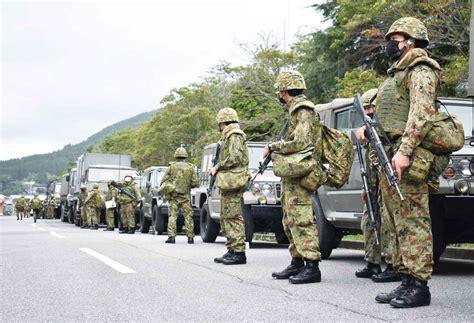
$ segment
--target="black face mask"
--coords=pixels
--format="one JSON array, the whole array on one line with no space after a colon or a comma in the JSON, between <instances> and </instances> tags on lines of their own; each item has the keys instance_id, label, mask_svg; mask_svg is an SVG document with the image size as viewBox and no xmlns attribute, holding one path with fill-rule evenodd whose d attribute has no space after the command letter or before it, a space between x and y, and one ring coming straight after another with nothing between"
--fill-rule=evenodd
<instances>
[{"instance_id":1,"label":"black face mask","mask_svg":"<svg viewBox=\"0 0 474 323\"><path fill-rule=\"evenodd\" d=\"M285 104L287 103L283 98L279 96L278 98L280 103Z\"/></svg>"},{"instance_id":2,"label":"black face mask","mask_svg":"<svg viewBox=\"0 0 474 323\"><path fill-rule=\"evenodd\" d=\"M401 51L398 46L400 42L395 40L391 40L387 42L386 51L389 58L393 61L397 61L400 57L402 53L402 49Z\"/></svg>"},{"instance_id":3,"label":"black face mask","mask_svg":"<svg viewBox=\"0 0 474 323\"><path fill-rule=\"evenodd\" d=\"M372 113L367 113L367 117L368 116L372 119L373 119L374 115L373 111Z\"/></svg>"}]
</instances>

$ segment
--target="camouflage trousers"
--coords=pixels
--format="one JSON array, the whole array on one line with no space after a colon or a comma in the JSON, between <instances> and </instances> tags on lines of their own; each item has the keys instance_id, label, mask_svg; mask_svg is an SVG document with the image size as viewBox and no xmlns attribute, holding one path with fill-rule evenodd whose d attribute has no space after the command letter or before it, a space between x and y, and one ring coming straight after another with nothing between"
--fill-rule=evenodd
<instances>
[{"instance_id":1,"label":"camouflage trousers","mask_svg":"<svg viewBox=\"0 0 474 323\"><path fill-rule=\"evenodd\" d=\"M175 237L177 229L177 220L179 211L181 208L183 215L185 223L184 227L187 237L194 237L194 223L192 215L192 210L190 200L188 194L173 194L169 200L168 204L169 208L168 225L167 229L167 233L169 237Z\"/></svg>"},{"instance_id":2,"label":"camouflage trousers","mask_svg":"<svg viewBox=\"0 0 474 323\"><path fill-rule=\"evenodd\" d=\"M23 208L19 209L16 209L16 212L17 218L21 218L25 217L25 212Z\"/></svg>"},{"instance_id":3,"label":"camouflage trousers","mask_svg":"<svg viewBox=\"0 0 474 323\"><path fill-rule=\"evenodd\" d=\"M121 204L121 216L122 224L124 229L128 227L129 230L134 229L135 229L135 220L134 207L134 203L133 202L129 203Z\"/></svg>"},{"instance_id":4,"label":"camouflage trousers","mask_svg":"<svg viewBox=\"0 0 474 323\"><path fill-rule=\"evenodd\" d=\"M47 211L47 219L54 219L54 207L52 206L48 206Z\"/></svg>"},{"instance_id":5,"label":"camouflage trousers","mask_svg":"<svg viewBox=\"0 0 474 323\"><path fill-rule=\"evenodd\" d=\"M89 225L89 218L87 212L87 208L84 206L83 205L80 209L81 221L81 227L83 227Z\"/></svg>"},{"instance_id":6,"label":"camouflage trousers","mask_svg":"<svg viewBox=\"0 0 474 323\"><path fill-rule=\"evenodd\" d=\"M223 235L226 237L226 244L227 249L236 252L245 252L245 231L243 218L241 212L241 208L240 203L242 195L242 191L227 191L225 192L221 192L221 203L220 224Z\"/></svg>"},{"instance_id":7,"label":"camouflage trousers","mask_svg":"<svg viewBox=\"0 0 474 323\"><path fill-rule=\"evenodd\" d=\"M89 226L92 225L97 225L99 220L100 214L100 209L90 206L87 207L88 222L87 222Z\"/></svg>"},{"instance_id":8,"label":"camouflage trousers","mask_svg":"<svg viewBox=\"0 0 474 323\"><path fill-rule=\"evenodd\" d=\"M285 233L289 240L289 251L292 257L303 258L309 260L319 260L321 256L319 249L319 243L317 227L314 219L312 205L311 193L299 185L300 178L284 178L282 181L282 190L283 226Z\"/></svg>"},{"instance_id":9,"label":"camouflage trousers","mask_svg":"<svg viewBox=\"0 0 474 323\"><path fill-rule=\"evenodd\" d=\"M379 221L377 229L379 234L379 245L377 245L374 229L372 227L369 222L367 210L364 205L364 211L363 216L361 222L361 227L364 237L364 241L365 261L376 264L382 264L382 255L386 256L385 257L385 262L389 264L391 263L388 247L389 243L387 239L388 235L387 228L383 221Z\"/></svg>"},{"instance_id":10,"label":"camouflage trousers","mask_svg":"<svg viewBox=\"0 0 474 323\"><path fill-rule=\"evenodd\" d=\"M411 275L422 280L428 280L431 278L433 266L432 253L432 244L431 221L429 212L428 197L428 187L427 183L416 184L409 182L403 178L400 184L400 188L404 197L404 201L401 201L395 190L389 186L387 179L382 174L380 185L383 206L382 209L382 216L388 235L389 247L391 262L397 272Z\"/></svg>"},{"instance_id":11,"label":"camouflage trousers","mask_svg":"<svg viewBox=\"0 0 474 323\"><path fill-rule=\"evenodd\" d=\"M115 224L114 219L115 208L108 208L110 209L106 209L106 220L107 228L109 229L113 229L115 228Z\"/></svg>"},{"instance_id":12,"label":"camouflage trousers","mask_svg":"<svg viewBox=\"0 0 474 323\"><path fill-rule=\"evenodd\" d=\"M39 217L40 209L33 209L33 218L35 222L36 222L36 221Z\"/></svg>"}]
</instances>

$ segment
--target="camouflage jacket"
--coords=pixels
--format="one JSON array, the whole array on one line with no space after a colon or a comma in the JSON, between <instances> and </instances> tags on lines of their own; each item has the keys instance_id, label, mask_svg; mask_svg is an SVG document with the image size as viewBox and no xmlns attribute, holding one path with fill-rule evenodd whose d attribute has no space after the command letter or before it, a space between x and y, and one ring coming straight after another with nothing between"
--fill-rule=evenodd
<instances>
[{"instance_id":1,"label":"camouflage jacket","mask_svg":"<svg viewBox=\"0 0 474 323\"><path fill-rule=\"evenodd\" d=\"M315 105L303 95L298 95L291 100L288 104L289 112L289 120L288 129L282 140L279 141L272 144L272 150L278 151L283 154L297 153L306 150L314 145L316 128L315 130L315 123L319 121L319 115L315 109Z\"/></svg>"},{"instance_id":2,"label":"camouflage jacket","mask_svg":"<svg viewBox=\"0 0 474 323\"><path fill-rule=\"evenodd\" d=\"M84 202L85 205L91 207L97 207L98 203L99 203L99 199L101 199L101 195L102 195L99 189L93 189L88 193L87 197Z\"/></svg>"},{"instance_id":3,"label":"camouflage jacket","mask_svg":"<svg viewBox=\"0 0 474 323\"><path fill-rule=\"evenodd\" d=\"M418 48L413 48L403 58L393 64L388 70L389 78L396 78L398 74L405 73L408 71L407 76L399 84L399 89L406 93L409 103L409 110L405 128L402 135L401 144L398 151L406 156L411 156L415 148L420 145L423 139L424 128L431 119L436 113L436 109L435 102L437 94L437 90L440 80L440 68L438 64L428 57L425 50ZM383 83L379 91L378 97L383 95ZM377 100L376 113L381 109L378 103L382 100Z\"/></svg>"},{"instance_id":4,"label":"camouflage jacket","mask_svg":"<svg viewBox=\"0 0 474 323\"><path fill-rule=\"evenodd\" d=\"M24 208L26 205L26 201L25 197L19 197L16 201L15 206L17 209L20 208Z\"/></svg>"},{"instance_id":5,"label":"camouflage jacket","mask_svg":"<svg viewBox=\"0 0 474 323\"><path fill-rule=\"evenodd\" d=\"M191 188L197 187L199 183L195 167L194 165L185 161L178 161L176 162L171 162L164 175L162 179L161 183L167 182L171 183L175 188L173 193L184 194L189 194Z\"/></svg>"},{"instance_id":6,"label":"camouflage jacket","mask_svg":"<svg viewBox=\"0 0 474 323\"><path fill-rule=\"evenodd\" d=\"M110 185L108 188L108 191L106 196L106 200L108 201L113 200L115 201L117 197L117 189Z\"/></svg>"},{"instance_id":7,"label":"camouflage jacket","mask_svg":"<svg viewBox=\"0 0 474 323\"><path fill-rule=\"evenodd\" d=\"M30 208L36 210L41 208L41 201L38 197L34 197L30 202Z\"/></svg>"},{"instance_id":8,"label":"camouflage jacket","mask_svg":"<svg viewBox=\"0 0 474 323\"><path fill-rule=\"evenodd\" d=\"M137 185L132 181L131 183L121 182L117 183L117 185L122 191L122 192L118 192L118 199L121 204L126 204L134 202L137 203L140 199L141 201L141 195ZM125 191L129 193L134 197L133 199L126 195L123 191Z\"/></svg>"},{"instance_id":9,"label":"camouflage jacket","mask_svg":"<svg viewBox=\"0 0 474 323\"><path fill-rule=\"evenodd\" d=\"M86 198L87 198L88 194L86 191L81 191L79 194L79 204L80 206L84 206Z\"/></svg>"},{"instance_id":10,"label":"camouflage jacket","mask_svg":"<svg viewBox=\"0 0 474 323\"><path fill-rule=\"evenodd\" d=\"M248 168L249 161L248 152L248 148L245 142L246 140L246 136L240 128L239 124L234 123L228 125L223 131L221 135L221 147L219 161L216 167L218 171L225 170L244 170Z\"/></svg>"}]
</instances>

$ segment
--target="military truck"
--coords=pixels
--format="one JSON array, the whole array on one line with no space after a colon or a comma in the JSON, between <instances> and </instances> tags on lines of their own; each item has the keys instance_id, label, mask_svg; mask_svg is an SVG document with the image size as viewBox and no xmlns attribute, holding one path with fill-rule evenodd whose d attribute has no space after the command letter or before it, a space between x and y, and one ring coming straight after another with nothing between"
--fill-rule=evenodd
<instances>
[{"instance_id":1,"label":"military truck","mask_svg":"<svg viewBox=\"0 0 474 323\"><path fill-rule=\"evenodd\" d=\"M284 232L282 224L281 191L281 183L280 178L274 175L270 164L263 174L259 174L251 184L249 189L243 193L243 197L241 201L241 207L244 220L245 230L245 237L247 242L252 242L254 232L274 232L278 243L283 244L287 244L288 240ZM214 184L208 195L209 183L210 179L208 175L208 170L212 167L217 145L218 144L214 143L205 147L204 150L200 168L201 172L200 179L200 186L196 189L195 196L195 202L200 211L200 234L204 242L215 242L220 230L220 193L218 188ZM265 143L257 142L248 142L249 152L249 168L252 175L256 174Z\"/></svg>"},{"instance_id":2,"label":"military truck","mask_svg":"<svg viewBox=\"0 0 474 323\"><path fill-rule=\"evenodd\" d=\"M430 195L430 209L432 224L434 251L434 259L437 261L448 243L474 242L474 178L474 159L473 126L474 120L473 101L467 99L447 98L440 98L450 113L460 118L463 123L466 136L466 140L464 148L450 155L450 163L446 169L440 177L440 191ZM361 191L362 185L358 159L355 157L348 182L338 190L324 186L320 187L313 198L313 208L319 232L320 247L323 259L329 257L333 249L338 247L343 236L349 234L357 234L361 232L361 218L363 214L363 203L361 199ZM361 126L362 120L352 106L353 99L336 99L329 103L316 105L322 121L325 125L344 131L349 135Z\"/></svg>"},{"instance_id":3,"label":"military truck","mask_svg":"<svg viewBox=\"0 0 474 323\"><path fill-rule=\"evenodd\" d=\"M86 153L78 157L76 172L70 175L71 188L70 193L72 195L70 203L74 214L74 223L79 226L81 220L80 213L76 212L80 187L83 183L86 187L87 191L91 190L94 183L99 184L99 189L104 195L108 192L107 182L112 180L117 181L121 181L126 174L131 173L134 178L138 176L137 170L131 167L131 155L114 154ZM105 208L101 211L99 223L105 222ZM118 213L116 213L116 225L118 225Z\"/></svg>"},{"instance_id":4,"label":"military truck","mask_svg":"<svg viewBox=\"0 0 474 323\"><path fill-rule=\"evenodd\" d=\"M141 177L140 189L142 197L142 206L140 210L139 222L140 224L140 231L143 233L148 233L151 227L155 229L156 232L162 233L165 229L163 217L160 217L159 223L157 222L158 214L158 209L163 202L163 197L158 192L161 182L167 167L159 166L153 166L155 167L150 167L144 170Z\"/></svg>"}]
</instances>

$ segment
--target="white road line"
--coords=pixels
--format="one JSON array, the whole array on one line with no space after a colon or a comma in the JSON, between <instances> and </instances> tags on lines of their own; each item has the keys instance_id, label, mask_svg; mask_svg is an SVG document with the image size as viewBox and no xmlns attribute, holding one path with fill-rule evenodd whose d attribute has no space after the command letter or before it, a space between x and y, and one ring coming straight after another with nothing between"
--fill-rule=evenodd
<instances>
[{"instance_id":1,"label":"white road line","mask_svg":"<svg viewBox=\"0 0 474 323\"><path fill-rule=\"evenodd\" d=\"M34 223L29 225L32 225L30 226L36 227L36 224Z\"/></svg>"},{"instance_id":2,"label":"white road line","mask_svg":"<svg viewBox=\"0 0 474 323\"><path fill-rule=\"evenodd\" d=\"M38 227L37 229L41 231L47 231L45 229Z\"/></svg>"},{"instance_id":3,"label":"white road line","mask_svg":"<svg viewBox=\"0 0 474 323\"><path fill-rule=\"evenodd\" d=\"M110 258L99 253L89 248L80 248L78 249L94 257L109 266L121 273L127 274L128 273L136 273L135 271L115 261Z\"/></svg>"},{"instance_id":4,"label":"white road line","mask_svg":"<svg viewBox=\"0 0 474 323\"><path fill-rule=\"evenodd\" d=\"M66 237L53 231L50 231L49 233L54 236L61 239L67 238Z\"/></svg>"}]
</instances>

